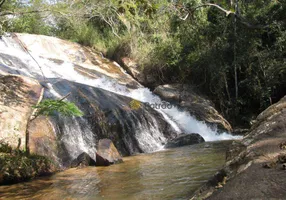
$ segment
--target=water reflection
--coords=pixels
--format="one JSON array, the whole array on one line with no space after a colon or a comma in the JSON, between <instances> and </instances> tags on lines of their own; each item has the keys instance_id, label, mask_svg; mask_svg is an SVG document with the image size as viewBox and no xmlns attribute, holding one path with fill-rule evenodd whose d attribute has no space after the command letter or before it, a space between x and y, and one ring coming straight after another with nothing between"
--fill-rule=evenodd
<instances>
[{"instance_id":1,"label":"water reflection","mask_svg":"<svg viewBox=\"0 0 286 200\"><path fill-rule=\"evenodd\" d=\"M43 199L56 200L65 199L69 200L74 199L78 199L89 200L94 199L98 200L105 199L127 200L156 199L188 199L191 195L198 187L212 176L224 163L226 147L230 144L230 141L207 143L147 154L144 154L125 158L124 163L107 167L91 167L83 169L72 169L62 172L50 177L45 177L32 181L9 186L0 186L0 199Z\"/></svg>"}]
</instances>

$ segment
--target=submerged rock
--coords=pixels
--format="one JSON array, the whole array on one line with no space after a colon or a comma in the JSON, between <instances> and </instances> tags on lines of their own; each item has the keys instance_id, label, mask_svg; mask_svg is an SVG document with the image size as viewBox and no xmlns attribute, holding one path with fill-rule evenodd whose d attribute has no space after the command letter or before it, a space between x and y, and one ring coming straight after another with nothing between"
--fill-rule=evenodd
<instances>
[{"instance_id":1,"label":"submerged rock","mask_svg":"<svg viewBox=\"0 0 286 200\"><path fill-rule=\"evenodd\" d=\"M97 149L97 158L98 158L101 160L96 160L96 165L99 166L110 164L120 163L123 162L122 158L118 151L111 140L109 139L100 139L99 142ZM100 159L101 156L104 160Z\"/></svg>"},{"instance_id":2,"label":"submerged rock","mask_svg":"<svg viewBox=\"0 0 286 200\"><path fill-rule=\"evenodd\" d=\"M184 146L189 145L196 144L200 143L205 142L204 138L200 135L196 133L193 133L189 134L182 134L178 136L178 137L171 140L165 145L165 148L172 148Z\"/></svg>"},{"instance_id":3,"label":"submerged rock","mask_svg":"<svg viewBox=\"0 0 286 200\"><path fill-rule=\"evenodd\" d=\"M229 122L225 119L219 113L215 108L213 103L205 97L196 93L194 89L190 85L176 84L170 84L166 85L161 85L155 88L154 93L158 95L163 99L177 104L180 107L187 111L196 118L201 121L205 121L208 125L216 126L219 130L224 131L232 132L232 128Z\"/></svg>"},{"instance_id":4,"label":"submerged rock","mask_svg":"<svg viewBox=\"0 0 286 200\"><path fill-rule=\"evenodd\" d=\"M90 157L87 153L84 152L80 154L77 158L72 161L71 166L72 168L79 167L95 166L96 165L96 161Z\"/></svg>"}]
</instances>

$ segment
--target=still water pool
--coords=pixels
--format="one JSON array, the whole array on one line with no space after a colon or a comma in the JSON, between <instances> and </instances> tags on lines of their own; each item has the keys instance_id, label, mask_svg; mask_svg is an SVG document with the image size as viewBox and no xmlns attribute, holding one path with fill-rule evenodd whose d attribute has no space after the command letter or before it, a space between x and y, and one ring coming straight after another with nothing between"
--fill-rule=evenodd
<instances>
[{"instance_id":1,"label":"still water pool","mask_svg":"<svg viewBox=\"0 0 286 200\"><path fill-rule=\"evenodd\" d=\"M60 200L64 199L69 200L75 200L79 199L86 200L149 200L147 199L182 200L189 199L193 192L209 179L224 163L225 159L225 152L231 141L222 141L218 142L212 142L156 152L149 154L142 154L124 158L124 163L119 164L107 167L91 167L80 169L70 169L56 174L52 176L39 178L28 182L7 186L0 186L0 199L23 199Z\"/></svg>"}]
</instances>

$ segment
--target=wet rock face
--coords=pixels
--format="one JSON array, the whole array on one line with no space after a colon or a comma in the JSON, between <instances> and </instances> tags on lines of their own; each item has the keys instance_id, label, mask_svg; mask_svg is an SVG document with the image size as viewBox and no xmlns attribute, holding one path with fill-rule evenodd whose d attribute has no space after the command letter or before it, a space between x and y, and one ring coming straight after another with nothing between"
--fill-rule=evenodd
<instances>
[{"instance_id":1,"label":"wet rock face","mask_svg":"<svg viewBox=\"0 0 286 200\"><path fill-rule=\"evenodd\" d=\"M155 88L154 93L158 95L163 99L177 104L180 107L187 111L196 118L201 121L205 121L207 123L212 126L217 126L218 130L231 132L232 128L228 121L222 117L214 107L212 102L206 98L196 93L192 87L188 85L178 84L170 84L168 85L162 85Z\"/></svg>"},{"instance_id":2,"label":"wet rock face","mask_svg":"<svg viewBox=\"0 0 286 200\"><path fill-rule=\"evenodd\" d=\"M203 138L203 137L196 133L192 133L190 134L182 134L175 138L169 141L165 146L165 148L174 148L189 145L201 143L206 141Z\"/></svg>"},{"instance_id":3,"label":"wet rock face","mask_svg":"<svg viewBox=\"0 0 286 200\"><path fill-rule=\"evenodd\" d=\"M58 144L58 157L62 159L62 163L68 163L80 153L80 149L72 149L81 142L85 148L93 150L87 153L94 159L95 154L104 143L99 140L107 138L111 140L119 153L123 156L146 152L151 152L161 147L157 145L164 145L168 140L177 136L177 134L169 124L164 119L162 115L150 107L146 106L134 109L130 106L131 98L123 96L101 89L92 87L85 85L64 80L56 80L53 86L55 92L63 96L70 92L72 93L68 98L69 102L73 102L86 114L82 117L65 119L67 118L55 116L51 120L55 128ZM51 95L47 90L45 96ZM111 155L111 162L115 161ZM108 143L109 149L113 146ZM103 157L109 159L109 156Z\"/></svg>"}]
</instances>

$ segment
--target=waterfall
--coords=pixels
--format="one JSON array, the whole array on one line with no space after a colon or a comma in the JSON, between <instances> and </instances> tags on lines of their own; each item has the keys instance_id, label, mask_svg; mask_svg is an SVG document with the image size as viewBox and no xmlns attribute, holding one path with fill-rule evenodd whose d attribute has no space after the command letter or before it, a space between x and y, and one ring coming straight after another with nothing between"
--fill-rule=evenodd
<instances>
[{"instance_id":1,"label":"waterfall","mask_svg":"<svg viewBox=\"0 0 286 200\"><path fill-rule=\"evenodd\" d=\"M35 78L39 80L43 80L42 72L47 80L54 79L63 79L82 84L96 88L100 88L110 92L140 101L142 105L155 103L159 104L163 103L161 99L147 88L145 88L139 84L137 88L133 89L117 80L122 79L132 79L126 73L118 74L109 72L103 73L105 71L94 64L83 62L85 58L81 49L76 55L65 49L65 55L57 55L60 59L54 59L56 53L51 52L52 57L44 54L48 47L45 50L43 44L37 44L38 41L32 42L33 37L37 38L37 36L24 35L25 40L31 43L31 49L28 47L29 53L24 48L22 44L10 37L3 37L0 41L0 72L4 73L19 74ZM60 136L66 148L70 153L72 157L76 157L80 151L88 152L91 156L95 156L96 148L89 142L96 140L87 121L83 118L75 119L69 119L61 118L63 126L61 129L62 133ZM203 136L206 141L232 139L237 138L227 133L218 134L217 131L210 128L203 122L198 121L187 112L182 111L172 105L171 109L156 109L177 133L198 133ZM139 145L144 152L148 152L162 149L166 139L159 129L156 120L154 116L149 116L150 121L132 123L132 129L136 130L135 134L138 141ZM50 96L59 98L61 95L53 88L52 84L48 84L49 91L48 92ZM80 73L77 61L80 60L88 75ZM43 36L41 37L52 39L56 42L59 42L59 39ZM105 66L102 60L96 60L97 64ZM75 57L76 61L70 59L69 55ZM122 68L118 65L115 66L122 72ZM58 48L64 48L63 47L58 44Z\"/></svg>"},{"instance_id":2,"label":"waterfall","mask_svg":"<svg viewBox=\"0 0 286 200\"><path fill-rule=\"evenodd\" d=\"M72 63L65 62L65 63L61 65L61 70L57 70L58 76L59 76L65 79L72 80L76 82L107 90L115 93L135 99L139 101L151 104L153 103L162 104L162 100L158 96L154 94L147 88L143 88L135 89L130 91L126 86L119 84L114 80L107 77L103 77L98 79L89 79L84 76L79 74L75 71ZM227 133L219 133L208 126L203 122L197 120L187 112L179 110L176 106L172 105L172 109L164 109L160 108L156 110L163 114L166 120L171 124L174 129L178 132L182 131L186 133L199 133L207 141L226 140L238 138ZM51 75L54 72L50 71L45 71L47 69L46 67L43 73Z\"/></svg>"}]
</instances>

